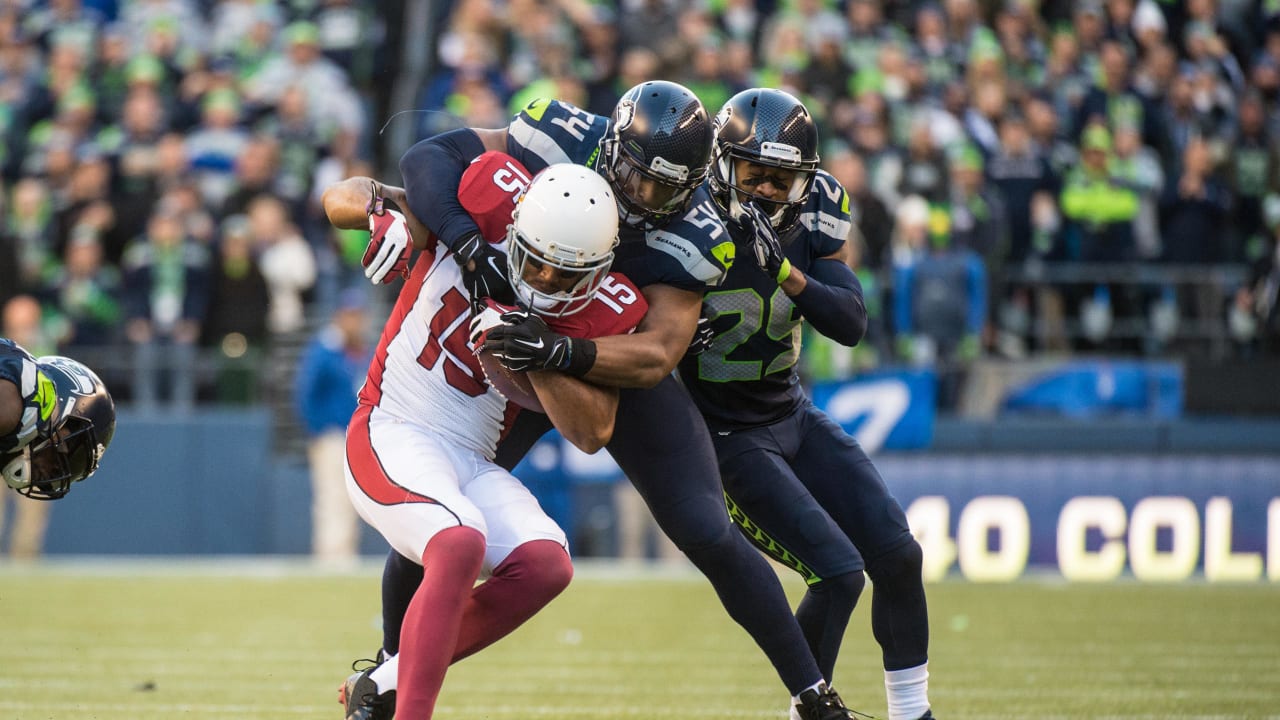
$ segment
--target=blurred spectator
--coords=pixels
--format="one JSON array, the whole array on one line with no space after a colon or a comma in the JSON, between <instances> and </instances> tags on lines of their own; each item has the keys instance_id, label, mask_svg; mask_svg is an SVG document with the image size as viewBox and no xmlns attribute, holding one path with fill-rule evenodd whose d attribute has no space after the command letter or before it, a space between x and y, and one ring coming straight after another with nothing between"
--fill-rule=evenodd
<instances>
[{"instance_id":1,"label":"blurred spectator","mask_svg":"<svg viewBox=\"0 0 1280 720\"><path fill-rule=\"evenodd\" d=\"M1144 145L1139 127L1127 122L1120 122L1115 126L1114 143L1115 155L1109 165L1111 173L1118 181L1134 191L1138 200L1138 209L1134 219L1134 239L1136 256L1143 259L1157 258L1161 251L1160 226L1158 216L1159 198L1164 189L1165 177L1158 155L1155 150Z\"/></svg>"},{"instance_id":2,"label":"blurred spectator","mask_svg":"<svg viewBox=\"0 0 1280 720\"><path fill-rule=\"evenodd\" d=\"M358 552L359 526L357 515L347 496L344 469L346 426L356 408L357 393L366 375L370 359L369 334L371 327L365 308L363 289L352 289L341 293L338 305L329 322L310 342L299 364L295 388L295 406L310 435L307 452L311 476L312 504L312 556L321 561L355 561Z\"/></svg>"},{"instance_id":3,"label":"blurred spectator","mask_svg":"<svg viewBox=\"0 0 1280 720\"><path fill-rule=\"evenodd\" d=\"M8 554L12 559L28 561L38 558L43 550L49 514L52 503L33 499L11 492L0 493L0 532L4 527L7 503L12 502L13 510L8 541ZM0 317L0 337L12 339L24 347L36 357L55 354L55 347L43 325L41 306L35 298L28 295L18 295L5 302Z\"/></svg>"},{"instance_id":4,"label":"blurred spectator","mask_svg":"<svg viewBox=\"0 0 1280 720\"><path fill-rule=\"evenodd\" d=\"M1271 357L1280 357L1280 197L1271 196L1263 214L1269 233L1265 254L1251 264L1247 283L1238 290L1228 309L1228 327L1235 342L1245 350L1246 356L1261 352Z\"/></svg>"},{"instance_id":5,"label":"blurred spectator","mask_svg":"<svg viewBox=\"0 0 1280 720\"><path fill-rule=\"evenodd\" d=\"M1176 263L1203 263L1218 260L1222 246L1219 233L1230 205L1226 189L1213 173L1213 163L1208 142L1200 138L1193 138L1185 147L1180 172L1169 177L1160 201L1161 223L1163 238L1163 260Z\"/></svg>"},{"instance_id":6,"label":"blurred spectator","mask_svg":"<svg viewBox=\"0 0 1280 720\"><path fill-rule=\"evenodd\" d=\"M1280 146L1266 125L1266 105L1259 94L1251 92L1242 99L1238 108L1238 129L1231 141L1224 165L1227 185L1233 200L1232 218L1235 232L1234 245L1228 259L1254 261L1265 254L1263 246L1268 234L1262 211L1267 196L1280 194Z\"/></svg>"},{"instance_id":7,"label":"blurred spectator","mask_svg":"<svg viewBox=\"0 0 1280 720\"><path fill-rule=\"evenodd\" d=\"M259 266L268 286L270 297L267 314L267 328L273 334L292 333L301 330L305 322L304 294L315 284L317 272L314 252L289 219L286 207L278 198L263 194L249 203L248 216L250 232L259 260Z\"/></svg>"},{"instance_id":8,"label":"blurred spectator","mask_svg":"<svg viewBox=\"0 0 1280 720\"><path fill-rule=\"evenodd\" d=\"M279 165L279 145L275 138L265 134L256 134L247 141L236 157L234 166L235 172L234 189L222 204L220 216L225 217L245 214L251 201L260 195L274 193Z\"/></svg>"},{"instance_id":9,"label":"blurred spectator","mask_svg":"<svg viewBox=\"0 0 1280 720\"><path fill-rule=\"evenodd\" d=\"M1031 204L1036 193L1056 193L1056 179L1042 148L1034 144L1025 118L1017 111L1006 114L999 124L999 148L985 164L986 177L1001 194L1009 236L1008 258L1011 263L1020 263L1031 255L1032 241Z\"/></svg>"},{"instance_id":10,"label":"blurred spectator","mask_svg":"<svg viewBox=\"0 0 1280 720\"><path fill-rule=\"evenodd\" d=\"M8 266L5 271L14 283L6 282L0 292L35 292L57 263L53 245L52 203L47 186L38 178L24 178L14 185L0 240L0 245L4 250L0 256L13 258L13 265Z\"/></svg>"},{"instance_id":11,"label":"blurred spectator","mask_svg":"<svg viewBox=\"0 0 1280 720\"><path fill-rule=\"evenodd\" d=\"M865 166L861 156L842 144L830 146L823 154L823 167L844 187L850 198L850 208L854 226L860 231L862 246L858 266L877 271L887 265L893 221L885 204L868 187Z\"/></svg>"},{"instance_id":12,"label":"blurred spectator","mask_svg":"<svg viewBox=\"0 0 1280 720\"><path fill-rule=\"evenodd\" d=\"M72 347L104 347L119 339L117 333L122 315L121 300L121 279L116 266L105 263L103 249L96 229L88 225L77 225L65 250L64 263L52 275L46 284L48 297L54 301L51 321L57 323L56 339L59 350Z\"/></svg>"},{"instance_id":13,"label":"blurred spectator","mask_svg":"<svg viewBox=\"0 0 1280 720\"><path fill-rule=\"evenodd\" d=\"M941 149L936 146L927 116L919 116L912 123L905 155L902 159L902 172L897 191L900 196L918 195L933 203L944 202L949 194L947 164L946 156Z\"/></svg>"},{"instance_id":14,"label":"blurred spectator","mask_svg":"<svg viewBox=\"0 0 1280 720\"><path fill-rule=\"evenodd\" d=\"M202 326L201 345L216 349L229 356L261 351L267 338L267 316L263 309L269 306L270 297L266 280L258 267L248 220L245 215L233 215L223 220L210 275L209 311Z\"/></svg>"},{"instance_id":15,"label":"blurred spectator","mask_svg":"<svg viewBox=\"0 0 1280 720\"><path fill-rule=\"evenodd\" d=\"M959 373L955 363L973 360L981 351L981 338L987 315L987 276L981 260L972 250L952 246L949 219L945 212L930 208L923 198L909 195L898 208L895 247L903 248L900 258L895 258L894 291L894 319L897 351L901 358L914 364L938 365L940 407L953 408L958 396Z\"/></svg>"},{"instance_id":16,"label":"blurred spectator","mask_svg":"<svg viewBox=\"0 0 1280 720\"><path fill-rule=\"evenodd\" d=\"M1083 132L1081 143L1081 164L1066 175L1061 200L1062 212L1069 222L1067 258L1089 262L1130 260L1134 255L1133 222L1138 210L1137 194L1120 184L1110 173L1109 166L1112 156L1112 140L1110 132L1103 125L1092 125Z\"/></svg>"},{"instance_id":17,"label":"blurred spectator","mask_svg":"<svg viewBox=\"0 0 1280 720\"><path fill-rule=\"evenodd\" d=\"M239 125L242 110L240 99L234 90L222 89L210 92L202 101L201 123L186 137L185 150L205 205L215 208L221 207L234 190L235 180L234 170L236 159L248 144L249 136Z\"/></svg>"},{"instance_id":18,"label":"blurred spectator","mask_svg":"<svg viewBox=\"0 0 1280 720\"><path fill-rule=\"evenodd\" d=\"M191 241L185 233L181 212L169 203L160 203L149 221L146 235L130 246L123 259L126 308L126 335L135 352L133 389L135 402L145 407L156 406L162 382L170 387L169 400L176 409L190 409L195 399L195 346L208 304L208 249Z\"/></svg>"}]
</instances>

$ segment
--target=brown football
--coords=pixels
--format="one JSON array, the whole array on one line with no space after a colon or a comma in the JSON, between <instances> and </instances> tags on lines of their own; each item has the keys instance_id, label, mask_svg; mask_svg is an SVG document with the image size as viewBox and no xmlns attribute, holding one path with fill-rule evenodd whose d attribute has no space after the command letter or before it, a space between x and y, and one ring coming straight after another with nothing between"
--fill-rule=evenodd
<instances>
[{"instance_id":1,"label":"brown football","mask_svg":"<svg viewBox=\"0 0 1280 720\"><path fill-rule=\"evenodd\" d=\"M506 399L524 408L538 412L545 412L534 390L526 372L514 372L502 366L489 350L482 349L478 354L481 365L491 385Z\"/></svg>"}]
</instances>

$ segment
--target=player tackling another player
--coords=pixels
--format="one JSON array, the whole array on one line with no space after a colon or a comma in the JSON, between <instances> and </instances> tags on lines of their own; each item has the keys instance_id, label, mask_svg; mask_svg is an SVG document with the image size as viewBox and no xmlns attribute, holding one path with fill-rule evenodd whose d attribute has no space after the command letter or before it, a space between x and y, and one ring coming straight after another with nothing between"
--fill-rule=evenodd
<instances>
[{"instance_id":1,"label":"player tackling another player","mask_svg":"<svg viewBox=\"0 0 1280 720\"><path fill-rule=\"evenodd\" d=\"M623 226L614 264L640 288L650 310L635 332L592 339L559 332L536 319L516 317L489 332L484 344L507 369L534 377L549 370L620 390L614 433L607 449L642 495L661 528L711 582L731 618L743 626L770 659L804 720L843 720L854 717L825 680L773 570L734 526L726 512L714 448L699 410L671 374L693 338L706 290L722 283L736 252L704 179L713 144L710 118L690 91L673 83L657 81L638 84L624 95L609 118L592 115L565 103L540 99L527 105L506 129L454 131L417 144L402 157L407 223L420 219L455 254L472 301L514 299L499 250L481 241L476 223L461 204L466 197L458 183L470 161L487 150L505 150L532 170L567 161L589 167L608 180L617 197ZM392 553L383 576L384 651L407 653L414 594L404 590L422 586L416 563ZM523 411L496 453L500 464L510 468L550 425L545 416ZM407 254L376 246L407 233L385 231L375 218L369 266L375 277L407 264ZM390 717L389 702L348 696L348 717L364 720ZM353 675L355 685L378 676L379 668Z\"/></svg>"},{"instance_id":2,"label":"player tackling another player","mask_svg":"<svg viewBox=\"0 0 1280 720\"><path fill-rule=\"evenodd\" d=\"M61 356L34 357L11 340L0 338L0 471L7 486L33 499L50 500L65 497L73 483L86 479L95 472L115 432L115 413L112 398L98 376L80 362Z\"/></svg>"},{"instance_id":3,"label":"player tackling another player","mask_svg":"<svg viewBox=\"0 0 1280 720\"><path fill-rule=\"evenodd\" d=\"M386 324L347 435L347 491L361 516L378 530L397 552L423 566L423 575L405 616L398 662L382 665L383 674L395 673L396 702L403 717L430 718L449 664L480 650L513 630L563 590L573 574L564 534L520 482L493 462L495 448L514 410L487 379L469 337L484 337L479 320L524 319L530 312L489 306L474 318L460 268L445 248L426 242ZM584 167L566 164L549 167L530 180L524 169L504 154L488 153L470 165L461 182L465 205L477 220L486 241L511 253L510 282L531 305L533 314L545 313L556 326L589 336L630 331L644 314L644 302L625 278L608 272L617 238L617 212L611 189L603 179ZM586 452L595 452L611 438L618 393L559 373L539 373L528 378L546 412L566 438ZM362 676L343 690L355 700L374 695L386 704L394 699L378 692L378 676ZM376 227L389 214L399 228L406 228L404 217L381 197L372 198L370 222ZM606 302L598 296L603 287L613 294Z\"/></svg>"}]
</instances>

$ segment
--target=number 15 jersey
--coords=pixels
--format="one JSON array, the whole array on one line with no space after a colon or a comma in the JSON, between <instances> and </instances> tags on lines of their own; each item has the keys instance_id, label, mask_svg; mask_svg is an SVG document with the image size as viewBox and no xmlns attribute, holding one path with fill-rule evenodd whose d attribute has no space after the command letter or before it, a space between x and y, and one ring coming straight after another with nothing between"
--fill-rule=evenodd
<instances>
[{"instance_id":1,"label":"number 15 jersey","mask_svg":"<svg viewBox=\"0 0 1280 720\"><path fill-rule=\"evenodd\" d=\"M361 405L377 407L405 422L423 426L457 446L475 451L492 460L497 444L519 407L509 403L489 384L469 339L470 301L458 267L443 244L434 243L418 257L386 324L358 398ZM529 184L529 174L522 165L504 153L488 152L475 159L464 174L459 187L459 198L488 241L502 248L517 196ZM619 273L610 273L592 302L581 312L562 318L548 318L548 324L558 332L587 338L631 332L647 312L647 303L632 282Z\"/></svg>"}]
</instances>

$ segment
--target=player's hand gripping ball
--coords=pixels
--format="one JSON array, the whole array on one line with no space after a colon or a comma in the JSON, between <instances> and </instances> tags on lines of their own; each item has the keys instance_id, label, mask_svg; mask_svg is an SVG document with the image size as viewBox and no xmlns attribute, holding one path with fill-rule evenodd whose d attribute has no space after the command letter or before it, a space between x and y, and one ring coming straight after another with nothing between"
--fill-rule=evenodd
<instances>
[{"instance_id":1,"label":"player's hand gripping ball","mask_svg":"<svg viewBox=\"0 0 1280 720\"><path fill-rule=\"evenodd\" d=\"M537 412L545 412L529 379L527 371L514 371L504 366L492 350L485 345L488 334L493 328L506 326L508 322L518 322L526 317L525 311L509 310L489 300L481 312L474 316L470 324L470 340L477 357L489 383L501 396L523 408Z\"/></svg>"}]
</instances>

